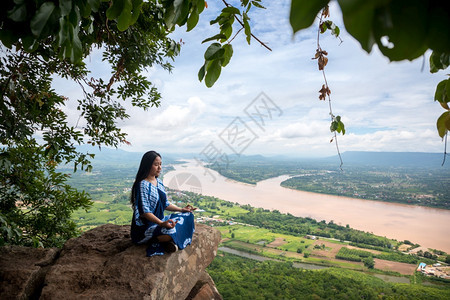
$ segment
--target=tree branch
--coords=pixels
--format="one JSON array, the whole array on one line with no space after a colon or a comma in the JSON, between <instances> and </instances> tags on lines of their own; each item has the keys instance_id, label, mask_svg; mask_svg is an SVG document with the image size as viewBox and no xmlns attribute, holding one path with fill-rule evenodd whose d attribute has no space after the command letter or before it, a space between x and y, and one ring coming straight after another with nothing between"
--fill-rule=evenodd
<instances>
[{"instance_id":1,"label":"tree branch","mask_svg":"<svg viewBox=\"0 0 450 300\"><path fill-rule=\"evenodd\" d=\"M252 34L254 33L250 33L253 38L257 41L264 47L270 51L272 51L272 49L265 44L265 43L260 40L254 35ZM234 16L235 18L242 27L243 29L244 27L244 25L240 19L236 17L236 15ZM232 6L225 1L225 0L222 0L224 4L228 7Z\"/></svg>"}]
</instances>

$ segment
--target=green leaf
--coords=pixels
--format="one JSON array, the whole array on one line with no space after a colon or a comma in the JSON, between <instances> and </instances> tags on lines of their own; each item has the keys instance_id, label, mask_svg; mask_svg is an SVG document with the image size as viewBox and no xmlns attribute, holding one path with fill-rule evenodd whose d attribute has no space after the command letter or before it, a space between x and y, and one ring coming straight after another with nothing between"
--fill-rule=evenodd
<instances>
[{"instance_id":1,"label":"green leaf","mask_svg":"<svg viewBox=\"0 0 450 300\"><path fill-rule=\"evenodd\" d=\"M24 37L23 36L22 41L24 49L28 52L32 52L36 50L38 48L39 44L37 40L31 35L28 35Z\"/></svg>"},{"instance_id":2,"label":"green leaf","mask_svg":"<svg viewBox=\"0 0 450 300\"><path fill-rule=\"evenodd\" d=\"M224 17L219 15L216 19L210 21L210 25L216 24L217 23L222 19L224 19L222 18Z\"/></svg>"},{"instance_id":3,"label":"green leaf","mask_svg":"<svg viewBox=\"0 0 450 300\"><path fill-rule=\"evenodd\" d=\"M174 21L176 16L175 13L175 9L173 5L172 5L167 8L166 9L164 16L164 19L165 23L169 30L171 30L175 23L175 21Z\"/></svg>"},{"instance_id":4,"label":"green leaf","mask_svg":"<svg viewBox=\"0 0 450 300\"><path fill-rule=\"evenodd\" d=\"M33 35L37 37L40 35L48 20L53 12L55 8L55 7L54 3L50 2L44 2L39 8L35 15L31 20L30 24Z\"/></svg>"},{"instance_id":5,"label":"green leaf","mask_svg":"<svg viewBox=\"0 0 450 300\"><path fill-rule=\"evenodd\" d=\"M341 121L338 122L337 132L342 133L340 134L345 135L345 127L343 122Z\"/></svg>"},{"instance_id":6,"label":"green leaf","mask_svg":"<svg viewBox=\"0 0 450 300\"><path fill-rule=\"evenodd\" d=\"M195 4L198 12L199 14L202 13L205 7L205 0L196 0Z\"/></svg>"},{"instance_id":7,"label":"green leaf","mask_svg":"<svg viewBox=\"0 0 450 300\"><path fill-rule=\"evenodd\" d=\"M221 26L221 34L225 35L223 39L221 39L221 42L223 42L229 39L231 36L233 30L232 28L232 24L233 23L229 22L224 24Z\"/></svg>"},{"instance_id":8,"label":"green leaf","mask_svg":"<svg viewBox=\"0 0 450 300\"><path fill-rule=\"evenodd\" d=\"M338 131L336 132L343 134L341 135L345 135L345 128L344 124L341 120L341 118L339 115L335 117L333 116L332 115L333 119L330 126L330 131L333 132Z\"/></svg>"},{"instance_id":9,"label":"green leaf","mask_svg":"<svg viewBox=\"0 0 450 300\"><path fill-rule=\"evenodd\" d=\"M16 22L20 22L25 21L27 15L27 11L25 3L20 5L15 5L13 9L9 11L8 12L8 18L9 18Z\"/></svg>"},{"instance_id":10,"label":"green leaf","mask_svg":"<svg viewBox=\"0 0 450 300\"><path fill-rule=\"evenodd\" d=\"M225 50L221 64L222 67L225 67L229 62L230 61L233 54L233 49L231 44L227 44L222 47Z\"/></svg>"},{"instance_id":11,"label":"green leaf","mask_svg":"<svg viewBox=\"0 0 450 300\"><path fill-rule=\"evenodd\" d=\"M251 37L251 31L250 26L248 21L249 19L246 13L243 14L244 31L246 35L246 39L249 45L250 45Z\"/></svg>"},{"instance_id":12,"label":"green leaf","mask_svg":"<svg viewBox=\"0 0 450 300\"><path fill-rule=\"evenodd\" d=\"M76 3L76 5L77 5L81 15L82 16L85 18L87 18L91 13L91 7L87 1L88 0L81 0Z\"/></svg>"},{"instance_id":13,"label":"green leaf","mask_svg":"<svg viewBox=\"0 0 450 300\"><path fill-rule=\"evenodd\" d=\"M317 15L320 11L322 9L328 4L329 0L291 0L290 19L290 23L294 33L302 29L307 28L312 25Z\"/></svg>"},{"instance_id":14,"label":"green leaf","mask_svg":"<svg viewBox=\"0 0 450 300\"><path fill-rule=\"evenodd\" d=\"M445 112L438 118L437 123L437 127L438 133L441 138L444 138L445 134L447 134L448 130L450 130L450 111L446 111L448 112Z\"/></svg>"},{"instance_id":15,"label":"green leaf","mask_svg":"<svg viewBox=\"0 0 450 300\"><path fill-rule=\"evenodd\" d=\"M132 12L131 21L129 25L133 25L137 20L141 12L141 9L143 4L143 0L132 0L132 5L133 7Z\"/></svg>"},{"instance_id":16,"label":"green leaf","mask_svg":"<svg viewBox=\"0 0 450 300\"><path fill-rule=\"evenodd\" d=\"M208 42L213 40L226 39L226 36L223 34L217 34L213 36L202 41L202 43Z\"/></svg>"},{"instance_id":17,"label":"green leaf","mask_svg":"<svg viewBox=\"0 0 450 300\"><path fill-rule=\"evenodd\" d=\"M236 7L230 6L228 7L227 7L223 9L222 8L222 13L236 14L241 15L241 12Z\"/></svg>"},{"instance_id":18,"label":"green leaf","mask_svg":"<svg viewBox=\"0 0 450 300\"><path fill-rule=\"evenodd\" d=\"M267 9L259 3L255 1L250 2L256 7L263 9Z\"/></svg>"},{"instance_id":19,"label":"green leaf","mask_svg":"<svg viewBox=\"0 0 450 300\"><path fill-rule=\"evenodd\" d=\"M416 0L408 0L407 2L401 1L390 1L386 6L376 8L373 20L372 28L378 47L382 53L392 61L398 61L406 59L412 60L422 55L428 49L427 42L428 38L427 33L428 23L428 19L423 16L423 12L428 10L428 1ZM387 38L389 41L389 45L384 45L383 40Z\"/></svg>"},{"instance_id":20,"label":"green leaf","mask_svg":"<svg viewBox=\"0 0 450 300\"><path fill-rule=\"evenodd\" d=\"M75 34L72 41L72 50L70 58L73 63L80 61L82 57L82 45L80 40L78 36L78 34Z\"/></svg>"},{"instance_id":21,"label":"green leaf","mask_svg":"<svg viewBox=\"0 0 450 300\"><path fill-rule=\"evenodd\" d=\"M428 10L419 17L426 18L428 22L427 26L428 32L428 40L427 40L429 48L436 51L444 52L448 52L450 48L450 39L448 38L450 35L449 10L449 5L448 1L426 1L428 4Z\"/></svg>"},{"instance_id":22,"label":"green leaf","mask_svg":"<svg viewBox=\"0 0 450 300\"><path fill-rule=\"evenodd\" d=\"M0 39L3 44L4 45L8 48L11 49L12 45L17 42L19 37L15 34L8 30L2 29L4 30L0 30Z\"/></svg>"},{"instance_id":23,"label":"green leaf","mask_svg":"<svg viewBox=\"0 0 450 300\"><path fill-rule=\"evenodd\" d=\"M434 73L438 72L441 68L442 66L440 60L440 53L438 53L435 51L433 51L429 58L430 68L430 73Z\"/></svg>"},{"instance_id":24,"label":"green leaf","mask_svg":"<svg viewBox=\"0 0 450 300\"><path fill-rule=\"evenodd\" d=\"M208 63L207 70L205 78L205 83L207 87L212 87L219 77L221 72L221 69L220 60L214 60Z\"/></svg>"},{"instance_id":25,"label":"green leaf","mask_svg":"<svg viewBox=\"0 0 450 300\"><path fill-rule=\"evenodd\" d=\"M204 55L205 60L209 61L212 60L221 58L224 54L225 50L223 48L222 50L221 44L217 43L212 43L207 49Z\"/></svg>"},{"instance_id":26,"label":"green leaf","mask_svg":"<svg viewBox=\"0 0 450 300\"><path fill-rule=\"evenodd\" d=\"M331 125L330 126L330 131L333 132L337 130L338 124L336 121L332 121Z\"/></svg>"},{"instance_id":27,"label":"green leaf","mask_svg":"<svg viewBox=\"0 0 450 300\"><path fill-rule=\"evenodd\" d=\"M107 8L106 15L109 20L114 20L119 17L124 8L126 0L112 0L112 4L108 9Z\"/></svg>"},{"instance_id":28,"label":"green leaf","mask_svg":"<svg viewBox=\"0 0 450 300\"><path fill-rule=\"evenodd\" d=\"M446 93L446 99L448 103L450 100L450 79L448 79L447 78L445 87Z\"/></svg>"},{"instance_id":29,"label":"green leaf","mask_svg":"<svg viewBox=\"0 0 450 300\"><path fill-rule=\"evenodd\" d=\"M443 70L447 68L450 64L450 53L442 53L434 50L430 56L430 71L431 73L435 73L439 71L439 70Z\"/></svg>"},{"instance_id":30,"label":"green leaf","mask_svg":"<svg viewBox=\"0 0 450 300\"><path fill-rule=\"evenodd\" d=\"M370 53L375 42L373 31L373 22L375 9L375 5L374 1L360 0L348 1L342 0L338 0L340 6L343 14L343 18L345 27L350 34L357 40L358 40L364 50Z\"/></svg>"},{"instance_id":31,"label":"green leaf","mask_svg":"<svg viewBox=\"0 0 450 300\"><path fill-rule=\"evenodd\" d=\"M87 0L90 6L92 11L97 12L99 8L101 1L102 0Z\"/></svg>"},{"instance_id":32,"label":"green leaf","mask_svg":"<svg viewBox=\"0 0 450 300\"><path fill-rule=\"evenodd\" d=\"M175 10L176 16L175 23L180 26L182 26L187 22L190 6L190 1L188 0L182 0L179 6L175 6Z\"/></svg>"},{"instance_id":33,"label":"green leaf","mask_svg":"<svg viewBox=\"0 0 450 300\"><path fill-rule=\"evenodd\" d=\"M335 26L332 30L332 34L336 36L337 37L339 36L340 32L340 28L337 26Z\"/></svg>"},{"instance_id":34,"label":"green leaf","mask_svg":"<svg viewBox=\"0 0 450 300\"><path fill-rule=\"evenodd\" d=\"M436 88L434 100L442 103L446 103L449 102L450 98L448 95L450 94L450 92L448 89L448 87L450 87L449 81L450 83L450 79L446 79L438 83L438 84Z\"/></svg>"},{"instance_id":35,"label":"green leaf","mask_svg":"<svg viewBox=\"0 0 450 300\"><path fill-rule=\"evenodd\" d=\"M176 23L180 26L187 22L187 18L189 11L189 5L190 1L186 0L172 0L174 1L170 1L169 0L170 4L166 9L164 20L169 30L172 30L173 27Z\"/></svg>"},{"instance_id":36,"label":"green leaf","mask_svg":"<svg viewBox=\"0 0 450 300\"><path fill-rule=\"evenodd\" d=\"M75 7L75 9L71 10L68 16L68 19L73 26L73 27L77 27L79 24L81 19L80 12L78 7Z\"/></svg>"},{"instance_id":37,"label":"green leaf","mask_svg":"<svg viewBox=\"0 0 450 300\"><path fill-rule=\"evenodd\" d=\"M72 0L59 0L59 7L61 12L61 16L65 16L69 14L72 9ZM80 3L87 1L85 0L81 0Z\"/></svg>"},{"instance_id":38,"label":"green leaf","mask_svg":"<svg viewBox=\"0 0 450 300\"><path fill-rule=\"evenodd\" d=\"M187 23L187 30L188 32L194 28L197 24L199 19L199 14L197 9L194 9L188 18Z\"/></svg>"},{"instance_id":39,"label":"green leaf","mask_svg":"<svg viewBox=\"0 0 450 300\"><path fill-rule=\"evenodd\" d=\"M66 40L68 36L69 31L68 27L70 23L68 22L66 18L62 17L59 21L58 41L58 46L61 46Z\"/></svg>"},{"instance_id":40,"label":"green leaf","mask_svg":"<svg viewBox=\"0 0 450 300\"><path fill-rule=\"evenodd\" d=\"M206 66L208 62L209 61L205 61L204 65L199 69L198 76L199 81L202 81L205 75L206 71Z\"/></svg>"},{"instance_id":41,"label":"green leaf","mask_svg":"<svg viewBox=\"0 0 450 300\"><path fill-rule=\"evenodd\" d=\"M124 0L124 4L123 9L119 16L117 18L117 28L121 31L123 31L127 29L131 23L132 19L132 14L131 12L132 8L132 4L131 0Z\"/></svg>"}]
</instances>

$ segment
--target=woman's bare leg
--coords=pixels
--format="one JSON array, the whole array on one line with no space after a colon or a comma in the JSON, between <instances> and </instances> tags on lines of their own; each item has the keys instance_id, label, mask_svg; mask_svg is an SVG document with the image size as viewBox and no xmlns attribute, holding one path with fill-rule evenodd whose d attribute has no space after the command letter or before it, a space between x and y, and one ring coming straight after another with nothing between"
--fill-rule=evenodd
<instances>
[{"instance_id":1,"label":"woman's bare leg","mask_svg":"<svg viewBox=\"0 0 450 300\"><path fill-rule=\"evenodd\" d=\"M164 247L165 252L170 253L177 251L178 249L177 245L174 243L172 237L169 235L161 235L157 237L158 241L162 243L163 249Z\"/></svg>"},{"instance_id":2,"label":"woman's bare leg","mask_svg":"<svg viewBox=\"0 0 450 300\"><path fill-rule=\"evenodd\" d=\"M158 241L161 242L167 242L172 241L172 237L169 235L161 235L157 237Z\"/></svg>"}]
</instances>

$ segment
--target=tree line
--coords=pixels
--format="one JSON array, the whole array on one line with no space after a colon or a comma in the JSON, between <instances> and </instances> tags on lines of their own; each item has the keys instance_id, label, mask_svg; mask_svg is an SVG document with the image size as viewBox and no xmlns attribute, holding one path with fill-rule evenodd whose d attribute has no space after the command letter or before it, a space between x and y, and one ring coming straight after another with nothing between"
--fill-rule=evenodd
<instances>
[{"instance_id":1,"label":"tree line","mask_svg":"<svg viewBox=\"0 0 450 300\"><path fill-rule=\"evenodd\" d=\"M290 263L285 263L270 261L260 262L220 252L207 269L224 299L379 299L449 299L450 291L447 287L432 287L413 284L401 284L389 283L370 275L350 270L330 268L321 270L294 269Z\"/></svg>"}]
</instances>

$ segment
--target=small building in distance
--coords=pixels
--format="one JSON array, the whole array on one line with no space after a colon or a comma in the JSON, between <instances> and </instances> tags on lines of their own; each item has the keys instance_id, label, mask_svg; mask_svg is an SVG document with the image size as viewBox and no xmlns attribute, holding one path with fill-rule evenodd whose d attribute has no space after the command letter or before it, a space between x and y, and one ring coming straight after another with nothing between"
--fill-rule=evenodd
<instances>
[{"instance_id":1,"label":"small building in distance","mask_svg":"<svg viewBox=\"0 0 450 300\"><path fill-rule=\"evenodd\" d=\"M418 267L417 270L418 271L420 272L421 271L426 267L426 264L422 262L421 262Z\"/></svg>"},{"instance_id":2,"label":"small building in distance","mask_svg":"<svg viewBox=\"0 0 450 300\"><path fill-rule=\"evenodd\" d=\"M424 263L420 263L417 269L417 271L418 271L427 276L434 276L436 277L445 279L450 280L450 266L443 266L440 264L431 265L427 265Z\"/></svg>"}]
</instances>

